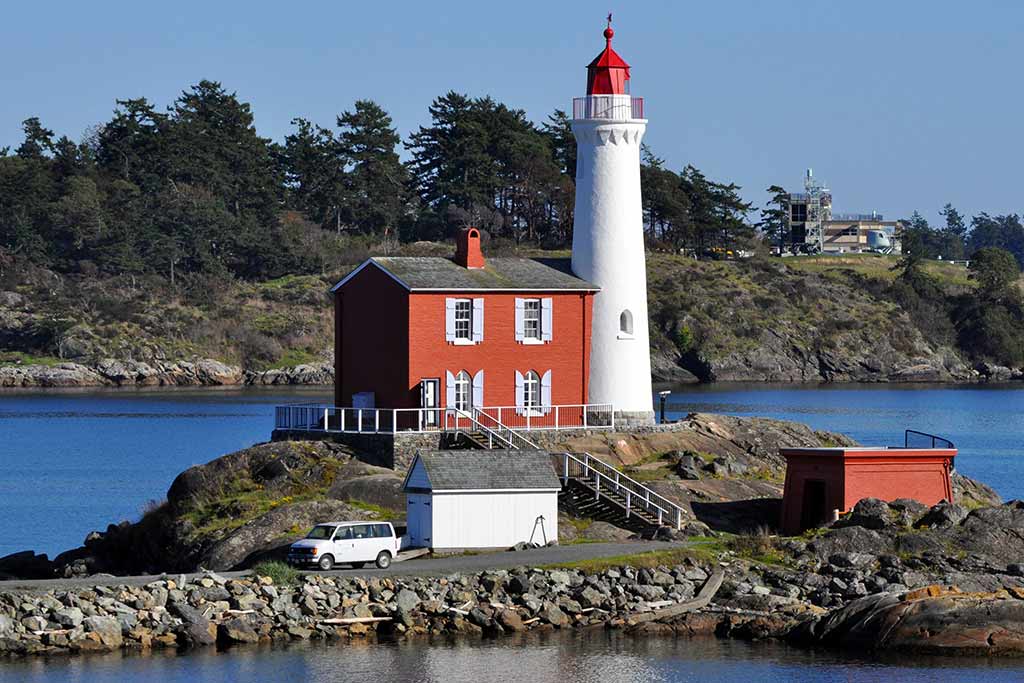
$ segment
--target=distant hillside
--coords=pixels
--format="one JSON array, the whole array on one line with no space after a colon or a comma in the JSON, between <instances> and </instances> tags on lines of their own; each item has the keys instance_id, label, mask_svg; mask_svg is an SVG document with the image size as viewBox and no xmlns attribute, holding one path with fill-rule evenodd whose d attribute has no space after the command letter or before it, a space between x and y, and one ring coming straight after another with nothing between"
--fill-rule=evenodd
<instances>
[{"instance_id":1,"label":"distant hillside","mask_svg":"<svg viewBox=\"0 0 1024 683\"><path fill-rule=\"evenodd\" d=\"M889 293L896 259L883 257L759 259L744 261L696 261L675 256L651 254L648 263L654 378L667 381L682 379L688 372L705 381L949 381L970 379L975 375L954 347L954 341L945 330L942 335L924 332ZM927 268L946 288L968 287L964 267L934 264Z\"/></svg>"},{"instance_id":2,"label":"distant hillside","mask_svg":"<svg viewBox=\"0 0 1024 683\"><path fill-rule=\"evenodd\" d=\"M212 384L254 381L329 383L333 336L328 288L351 264L323 276L288 276L258 283L231 279L179 279L175 286L157 275L144 278L59 275L46 269L8 261L0 276L0 385L175 383ZM922 381L965 380L977 377L956 348L947 323L931 329L926 318L906 312L891 295L894 259L880 257L764 259L734 262L698 261L668 254L651 254L648 261L653 374L660 381ZM970 288L964 267L931 263L926 269L951 291ZM444 244L419 243L401 247L399 253L438 254L450 251ZM310 363L316 370L293 376L272 371ZM178 366L204 359L220 362L210 367ZM70 361L83 366L73 372L59 368ZM530 256L554 252L523 251Z\"/></svg>"}]
</instances>

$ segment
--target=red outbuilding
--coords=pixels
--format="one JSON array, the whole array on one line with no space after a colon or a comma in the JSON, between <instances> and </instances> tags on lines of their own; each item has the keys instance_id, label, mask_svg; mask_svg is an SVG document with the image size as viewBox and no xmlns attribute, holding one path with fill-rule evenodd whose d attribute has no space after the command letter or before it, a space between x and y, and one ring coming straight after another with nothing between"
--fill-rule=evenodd
<instances>
[{"instance_id":1,"label":"red outbuilding","mask_svg":"<svg viewBox=\"0 0 1024 683\"><path fill-rule=\"evenodd\" d=\"M473 408L502 408L500 422L513 427L528 420L537 425L560 418L565 424L573 411L583 411L588 399L592 306L597 287L572 275L568 259L483 258L478 230L470 227L459 234L455 257L371 257L333 287L335 311L335 406L362 409L389 409L399 428L424 428L447 418L449 408L471 413ZM432 423L409 425L409 420Z\"/></svg>"},{"instance_id":2,"label":"red outbuilding","mask_svg":"<svg viewBox=\"0 0 1024 683\"><path fill-rule=\"evenodd\" d=\"M780 449L787 462L781 526L784 533L795 534L830 520L835 511L842 513L849 511L860 499L869 497L890 501L902 498L914 499L930 507L942 500L952 501L951 471L957 451L950 443L948 448L853 447Z\"/></svg>"}]
</instances>

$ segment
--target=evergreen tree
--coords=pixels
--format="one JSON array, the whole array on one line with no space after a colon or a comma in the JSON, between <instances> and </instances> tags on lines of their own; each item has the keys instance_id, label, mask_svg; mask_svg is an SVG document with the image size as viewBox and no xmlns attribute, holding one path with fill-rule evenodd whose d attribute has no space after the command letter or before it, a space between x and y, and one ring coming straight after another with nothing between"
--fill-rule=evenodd
<instances>
[{"instance_id":1,"label":"evergreen tree","mask_svg":"<svg viewBox=\"0 0 1024 683\"><path fill-rule=\"evenodd\" d=\"M790 216L790 210L789 193L783 188L773 184L766 191L771 194L771 198L766 206L761 211L761 216L757 226L769 244L776 244L781 253L784 249L784 243L788 236Z\"/></svg>"},{"instance_id":2,"label":"evergreen tree","mask_svg":"<svg viewBox=\"0 0 1024 683\"><path fill-rule=\"evenodd\" d=\"M407 193L409 176L396 151L400 138L388 113L372 100L357 100L354 111L344 113L337 118L337 124L341 131L338 140L339 153L349 169L345 177L346 199L344 220L364 232L390 234L396 229L400 219L407 210L410 198Z\"/></svg>"}]
</instances>

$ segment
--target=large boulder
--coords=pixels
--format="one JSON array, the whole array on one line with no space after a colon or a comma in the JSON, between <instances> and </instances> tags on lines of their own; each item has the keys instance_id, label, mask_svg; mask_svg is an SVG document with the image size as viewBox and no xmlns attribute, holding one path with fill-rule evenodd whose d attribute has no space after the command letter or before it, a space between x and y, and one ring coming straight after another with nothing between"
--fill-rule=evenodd
<instances>
[{"instance_id":1,"label":"large boulder","mask_svg":"<svg viewBox=\"0 0 1024 683\"><path fill-rule=\"evenodd\" d=\"M1024 655L1024 600L1003 591L985 594L965 593L939 586L928 587L902 594L882 593L854 600L811 627L818 642L841 647L899 651L936 655Z\"/></svg>"},{"instance_id":2,"label":"large boulder","mask_svg":"<svg viewBox=\"0 0 1024 683\"><path fill-rule=\"evenodd\" d=\"M360 501L391 510L399 510L404 511L406 504L405 494L402 487L405 479L389 469L387 473L377 474L336 481L327 494L330 498L345 501Z\"/></svg>"},{"instance_id":3,"label":"large boulder","mask_svg":"<svg viewBox=\"0 0 1024 683\"><path fill-rule=\"evenodd\" d=\"M341 501L322 500L300 502L278 507L231 531L201 553L198 564L209 569L218 571L244 568L266 559L284 559L289 545L303 536L316 524L329 521L375 519L376 514L350 505Z\"/></svg>"}]
</instances>

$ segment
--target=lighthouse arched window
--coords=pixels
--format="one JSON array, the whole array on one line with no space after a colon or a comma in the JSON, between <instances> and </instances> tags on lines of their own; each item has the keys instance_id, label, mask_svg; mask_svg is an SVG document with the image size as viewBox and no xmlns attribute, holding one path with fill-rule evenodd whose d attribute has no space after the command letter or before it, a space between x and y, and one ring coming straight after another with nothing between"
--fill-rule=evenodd
<instances>
[{"instance_id":1,"label":"lighthouse arched window","mask_svg":"<svg viewBox=\"0 0 1024 683\"><path fill-rule=\"evenodd\" d=\"M624 309L619 316L619 324L620 328L619 333L619 338L629 339L633 338L633 317L631 311L628 309Z\"/></svg>"}]
</instances>

